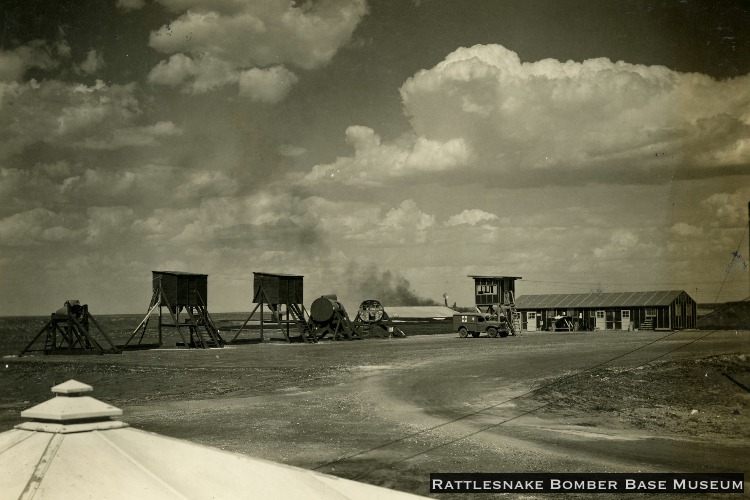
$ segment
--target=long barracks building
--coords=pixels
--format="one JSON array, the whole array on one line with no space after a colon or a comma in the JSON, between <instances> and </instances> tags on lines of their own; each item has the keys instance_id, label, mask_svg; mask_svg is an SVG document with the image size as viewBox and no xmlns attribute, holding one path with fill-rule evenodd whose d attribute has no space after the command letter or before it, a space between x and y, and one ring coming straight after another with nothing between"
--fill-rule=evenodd
<instances>
[{"instance_id":1,"label":"long barracks building","mask_svg":"<svg viewBox=\"0 0 750 500\"><path fill-rule=\"evenodd\" d=\"M524 330L531 331L552 329L552 325L559 324L560 318L567 318L571 329L610 330L676 330L696 327L696 303L684 290L663 291L604 293L565 294L525 295L517 298L515 304L516 310Z\"/></svg>"}]
</instances>

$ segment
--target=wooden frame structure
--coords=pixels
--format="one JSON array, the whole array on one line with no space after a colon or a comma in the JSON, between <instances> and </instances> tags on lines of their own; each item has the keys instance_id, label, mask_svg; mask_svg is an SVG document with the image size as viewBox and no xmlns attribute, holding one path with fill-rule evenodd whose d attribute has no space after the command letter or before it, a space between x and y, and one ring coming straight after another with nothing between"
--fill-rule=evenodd
<instances>
[{"instance_id":1,"label":"wooden frame structure","mask_svg":"<svg viewBox=\"0 0 750 500\"><path fill-rule=\"evenodd\" d=\"M357 334L362 338L366 338L376 336L380 338L391 338L406 337L406 333L394 326L386 310L379 301L373 299L369 299L362 302L352 323Z\"/></svg>"},{"instance_id":2,"label":"wooden frame structure","mask_svg":"<svg viewBox=\"0 0 750 500\"><path fill-rule=\"evenodd\" d=\"M469 275L475 282L475 306L478 312L479 312L499 317L503 316L508 324L511 335L515 335L522 330L519 317L516 313L515 302L515 281L522 278L519 276L503 276Z\"/></svg>"},{"instance_id":3,"label":"wooden frame structure","mask_svg":"<svg viewBox=\"0 0 750 500\"><path fill-rule=\"evenodd\" d=\"M256 305L230 342L239 343L247 340L238 338L256 312L260 310L260 341L264 340L266 322L264 314L265 306L270 310L273 323L278 326L287 342L291 342L293 338L291 334L291 325L295 325L300 339L306 342L314 342L315 338L308 321L309 316L304 306L303 280L304 276L278 273L254 272L253 301ZM280 306L284 305L284 311Z\"/></svg>"},{"instance_id":4,"label":"wooden frame structure","mask_svg":"<svg viewBox=\"0 0 750 500\"><path fill-rule=\"evenodd\" d=\"M309 324L312 330L313 340L316 342L330 334L333 340L346 340L363 339L362 335L358 328L352 323L345 308L341 302L339 302L337 296L332 294L319 297L311 304L310 311L310 319Z\"/></svg>"},{"instance_id":5,"label":"wooden frame structure","mask_svg":"<svg viewBox=\"0 0 750 500\"><path fill-rule=\"evenodd\" d=\"M223 347L225 342L212 320L207 308L207 275L172 271L152 271L153 292L147 313L126 343L120 347L124 349L145 349L163 346L163 327L175 327L182 341L181 346L200 348ZM157 327L158 343L143 343L145 333L152 314L158 307L158 320ZM167 307L172 323L163 323L163 307ZM180 314L183 310L189 316L180 324ZM183 329L188 329L189 337L183 335ZM135 343L131 343L137 336L139 337Z\"/></svg>"},{"instance_id":6,"label":"wooden frame structure","mask_svg":"<svg viewBox=\"0 0 750 500\"><path fill-rule=\"evenodd\" d=\"M51 318L38 333L18 355L20 357L29 352L42 352L46 355L55 354L101 354L112 353L117 354L121 352L114 344L109 336L101 327L95 319L88 311L88 304L82 304L77 300L69 300L64 303L64 307L51 314ZM32 349L39 339L46 332L44 349ZM98 341L89 325L94 325L103 338L102 342Z\"/></svg>"}]
</instances>

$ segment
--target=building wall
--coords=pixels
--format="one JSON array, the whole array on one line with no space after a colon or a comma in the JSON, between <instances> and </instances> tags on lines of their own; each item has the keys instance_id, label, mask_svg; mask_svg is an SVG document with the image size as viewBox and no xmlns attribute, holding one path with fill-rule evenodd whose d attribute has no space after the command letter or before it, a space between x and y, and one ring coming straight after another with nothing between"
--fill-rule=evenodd
<instances>
[{"instance_id":1,"label":"building wall","mask_svg":"<svg viewBox=\"0 0 750 500\"><path fill-rule=\"evenodd\" d=\"M207 276L194 274L174 274L157 272L153 272L152 275L154 291L158 290L159 285L161 285L162 295L162 300L166 300L170 306L199 306L203 305L208 306L207 285Z\"/></svg>"},{"instance_id":2,"label":"building wall","mask_svg":"<svg viewBox=\"0 0 750 500\"><path fill-rule=\"evenodd\" d=\"M256 274L254 277L254 286L253 303L259 303L263 301L260 295L261 283L267 299L271 304L303 304L303 278L296 276L288 276L265 274Z\"/></svg>"},{"instance_id":3,"label":"building wall","mask_svg":"<svg viewBox=\"0 0 750 500\"><path fill-rule=\"evenodd\" d=\"M508 305L514 300L515 288L515 278L505 277L474 277L475 285L475 304L481 308L484 306L491 306L500 304L504 305Z\"/></svg>"},{"instance_id":4,"label":"building wall","mask_svg":"<svg viewBox=\"0 0 750 500\"><path fill-rule=\"evenodd\" d=\"M669 306L649 307L618 307L594 308L542 309L517 309L521 316L522 329L528 331L528 317L527 312L532 311L536 313L537 319L537 330L547 330L556 316L569 316L580 325L581 330L597 330L597 312L602 310L604 317L604 329L617 331L646 328L650 318L651 328L665 330L694 328L696 324L696 303L686 294L684 298L679 298ZM623 311L629 311L630 319L626 316L623 320Z\"/></svg>"}]
</instances>

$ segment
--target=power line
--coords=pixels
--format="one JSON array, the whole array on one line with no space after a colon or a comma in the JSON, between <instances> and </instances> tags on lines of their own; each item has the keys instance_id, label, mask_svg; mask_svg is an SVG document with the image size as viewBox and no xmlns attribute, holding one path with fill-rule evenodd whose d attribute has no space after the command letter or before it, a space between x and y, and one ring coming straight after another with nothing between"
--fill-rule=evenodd
<instances>
[{"instance_id":1,"label":"power line","mask_svg":"<svg viewBox=\"0 0 750 500\"><path fill-rule=\"evenodd\" d=\"M748 227L746 227L739 242L736 251L732 253L733 259L732 264L736 258L739 254L739 250L744 240ZM724 280L714 300L715 303L717 301L720 294L729 275L731 268L731 263L730 266L727 270L725 274ZM750 222L749 225L750 228Z\"/></svg>"}]
</instances>

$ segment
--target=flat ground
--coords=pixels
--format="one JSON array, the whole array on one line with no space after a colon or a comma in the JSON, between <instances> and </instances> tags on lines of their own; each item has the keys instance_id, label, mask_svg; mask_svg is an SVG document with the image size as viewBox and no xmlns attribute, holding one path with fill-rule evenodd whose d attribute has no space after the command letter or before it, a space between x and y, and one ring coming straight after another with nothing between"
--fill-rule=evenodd
<instances>
[{"instance_id":1,"label":"flat ground","mask_svg":"<svg viewBox=\"0 0 750 500\"><path fill-rule=\"evenodd\" d=\"M50 398L49 387L72 378L95 386L94 396L124 409L123 419L132 426L217 447L427 496L429 472L750 472L750 331L733 331L525 333L516 337L461 339L455 333L394 339L320 343L312 345L269 342L207 350L166 349L128 352L121 355L3 357L0 373L0 432L20 422L19 411ZM464 495L433 495L438 498L468 498Z\"/></svg>"}]
</instances>

